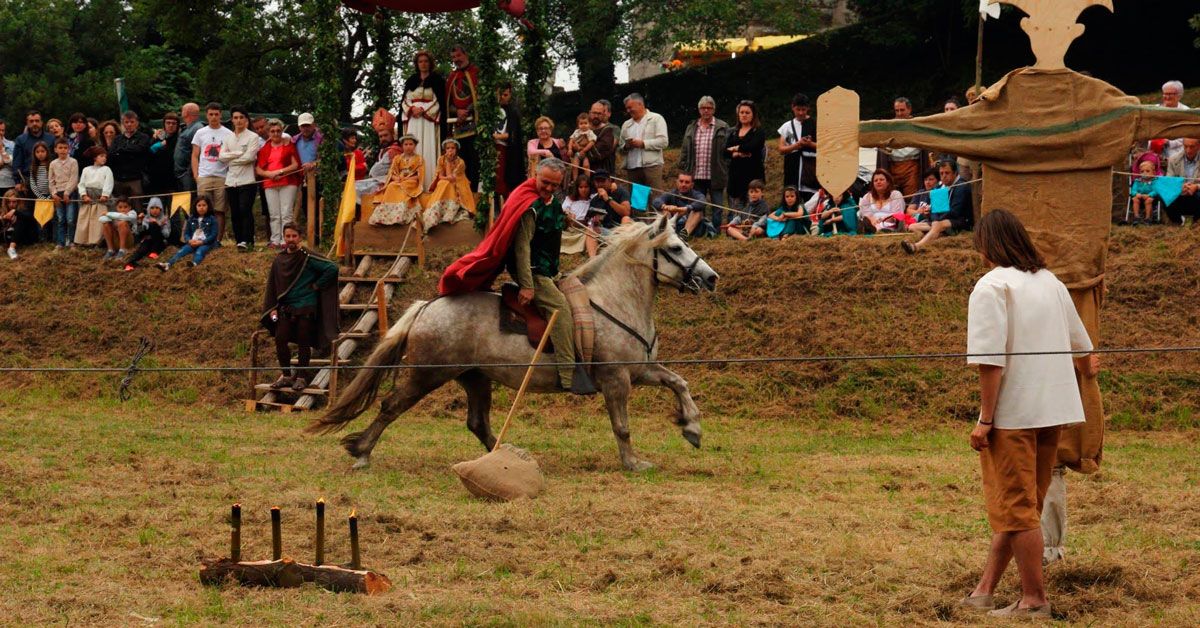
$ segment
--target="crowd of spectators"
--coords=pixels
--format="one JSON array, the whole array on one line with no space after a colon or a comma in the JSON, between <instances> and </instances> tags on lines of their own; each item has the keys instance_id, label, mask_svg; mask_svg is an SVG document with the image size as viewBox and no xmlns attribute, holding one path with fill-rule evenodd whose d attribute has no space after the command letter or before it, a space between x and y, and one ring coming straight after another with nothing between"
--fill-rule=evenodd
<instances>
[{"instance_id":1,"label":"crowd of spectators","mask_svg":"<svg viewBox=\"0 0 1200 628\"><path fill-rule=\"evenodd\" d=\"M524 142L510 85L499 91L503 117L492 135L500 157L494 177L500 194L513 187L544 158L555 157L572 164L564 207L584 234L589 255L598 250L597 236L648 211L670 213L682 237L783 238L804 235L910 233L902 248L913 254L945 235L972 229L978 208L971 189L980 177L979 167L954 156L905 147L878 150L874 162L862 164L856 186L836 195L822 189L816 178L817 133L810 100L803 93L793 96L787 118L775 131L777 152L784 158L780 197L766 198L768 138L757 103L742 99L732 108L733 122L722 120L717 100L707 95L697 103L698 116L684 125L676 171L663 183L670 124L636 92L623 100L626 119L615 125L612 104L601 99L576 117L570 137L555 138L555 122L544 116L534 122L535 136ZM306 176L317 164L317 148L324 139L311 114L301 113L291 136L281 121L254 117L242 107L224 108L214 101L202 108L191 102L161 117L161 127L148 131L135 111L125 111L118 120L98 121L75 112L66 123L29 110L20 133L8 140L8 125L0 121L0 236L15 260L18 246L44 241L58 249L96 245L131 270L141 258L162 252L159 242L190 247L198 260L230 235L238 250L253 250L259 226L253 208L257 199L266 220L267 247L282 247L282 225L292 221ZM473 214L479 187L474 110L478 70L461 47L453 49L454 71L443 80L429 52L417 53L398 119L383 109L374 116L377 149L364 155L355 130L343 130L339 142L360 183L359 190L383 194L379 220L456 221ZM1130 165L1142 178L1131 178L1132 224L1151 221L1151 208L1159 205L1171 224L1200 216L1200 139L1166 138L1133 148ZM147 199L161 200L179 192L190 192L217 229L210 237L203 225L186 225L196 214L179 215L177 202L147 222ZM1180 197L1164 204L1150 183L1159 175L1185 179ZM1174 80L1163 85L1161 106L1182 108L1183 85ZM896 119L911 118L914 106L907 98L897 97L893 109ZM949 115L964 105L951 98L941 109ZM152 236L140 258L131 249ZM35 215L38 200L54 206ZM633 191L647 186L653 193L639 197Z\"/></svg>"}]
</instances>

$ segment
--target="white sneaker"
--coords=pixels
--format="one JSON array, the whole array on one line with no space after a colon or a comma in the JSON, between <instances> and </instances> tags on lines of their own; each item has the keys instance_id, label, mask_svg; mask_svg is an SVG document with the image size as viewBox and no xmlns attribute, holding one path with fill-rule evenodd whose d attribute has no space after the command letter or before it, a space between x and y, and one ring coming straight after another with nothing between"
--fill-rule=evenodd
<instances>
[{"instance_id":1,"label":"white sneaker","mask_svg":"<svg viewBox=\"0 0 1200 628\"><path fill-rule=\"evenodd\" d=\"M244 252L248 250L248 244L245 242L239 242L235 245L239 250L240 251Z\"/></svg>"},{"instance_id":2,"label":"white sneaker","mask_svg":"<svg viewBox=\"0 0 1200 628\"><path fill-rule=\"evenodd\" d=\"M15 248L9 248L7 251L8 257L13 260L17 260L19 256Z\"/></svg>"}]
</instances>

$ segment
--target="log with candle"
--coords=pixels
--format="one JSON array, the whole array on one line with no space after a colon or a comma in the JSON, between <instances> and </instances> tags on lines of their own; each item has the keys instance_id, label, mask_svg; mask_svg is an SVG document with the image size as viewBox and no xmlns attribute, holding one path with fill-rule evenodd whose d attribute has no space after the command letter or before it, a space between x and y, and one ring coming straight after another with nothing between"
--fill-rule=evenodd
<instances>
[{"instance_id":1,"label":"log with candle","mask_svg":"<svg viewBox=\"0 0 1200 628\"><path fill-rule=\"evenodd\" d=\"M241 537L241 509L240 504L236 503L231 507L231 544L230 557L233 562L240 562Z\"/></svg>"},{"instance_id":2,"label":"log with candle","mask_svg":"<svg viewBox=\"0 0 1200 628\"><path fill-rule=\"evenodd\" d=\"M316 546L315 553L315 565L321 565L324 561L325 521L325 503L322 497L316 503L316 538L315 542Z\"/></svg>"},{"instance_id":3,"label":"log with candle","mask_svg":"<svg viewBox=\"0 0 1200 628\"><path fill-rule=\"evenodd\" d=\"M279 560L282 558L281 535L281 512L279 506L271 507L272 544L272 560Z\"/></svg>"},{"instance_id":4,"label":"log with candle","mask_svg":"<svg viewBox=\"0 0 1200 628\"><path fill-rule=\"evenodd\" d=\"M358 520L356 515L356 511L352 510L349 519L349 525L351 548L351 569L356 570L361 569L361 561L358 530Z\"/></svg>"}]
</instances>

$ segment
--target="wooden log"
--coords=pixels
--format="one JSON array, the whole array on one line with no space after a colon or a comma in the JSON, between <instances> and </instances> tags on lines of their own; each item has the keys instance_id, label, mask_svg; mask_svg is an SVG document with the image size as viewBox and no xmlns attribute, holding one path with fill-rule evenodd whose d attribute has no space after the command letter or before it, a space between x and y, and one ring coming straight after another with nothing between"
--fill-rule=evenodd
<instances>
[{"instance_id":1,"label":"wooden log","mask_svg":"<svg viewBox=\"0 0 1200 628\"><path fill-rule=\"evenodd\" d=\"M200 571L200 581L207 586L218 586L228 581L232 581L244 586L283 588L296 588L309 581L327 590L335 592L361 593L371 595L387 592L394 586L387 576L368 570L358 570L330 565L312 565L296 562L287 557L276 561L235 562L227 558L204 562Z\"/></svg>"}]
</instances>

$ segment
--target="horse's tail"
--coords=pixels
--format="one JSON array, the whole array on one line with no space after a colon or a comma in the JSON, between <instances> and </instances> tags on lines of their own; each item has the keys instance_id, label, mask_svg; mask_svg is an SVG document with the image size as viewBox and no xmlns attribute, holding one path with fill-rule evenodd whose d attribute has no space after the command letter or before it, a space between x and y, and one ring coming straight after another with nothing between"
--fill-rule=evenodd
<instances>
[{"instance_id":1,"label":"horse's tail","mask_svg":"<svg viewBox=\"0 0 1200 628\"><path fill-rule=\"evenodd\" d=\"M425 301L415 301L388 331L386 335L366 360L364 366L349 385L339 392L337 399L326 411L324 415L307 426L305 431L312 434L326 434L338 430L364 412L375 401L381 382L390 370L383 365L396 364L403 355L410 330L417 317L429 302Z\"/></svg>"}]
</instances>

